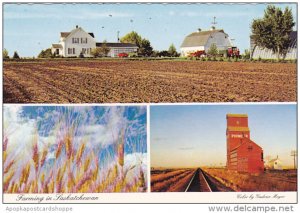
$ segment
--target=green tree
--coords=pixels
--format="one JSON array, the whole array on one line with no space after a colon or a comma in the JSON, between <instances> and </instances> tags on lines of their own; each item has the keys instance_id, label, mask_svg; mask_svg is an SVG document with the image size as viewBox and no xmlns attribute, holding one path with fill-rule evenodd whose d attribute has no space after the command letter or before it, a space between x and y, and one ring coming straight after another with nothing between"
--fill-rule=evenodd
<instances>
[{"instance_id":1,"label":"green tree","mask_svg":"<svg viewBox=\"0 0 300 213\"><path fill-rule=\"evenodd\" d=\"M218 49L215 43L212 43L208 51L208 54L214 57L218 54Z\"/></svg>"},{"instance_id":2,"label":"green tree","mask_svg":"<svg viewBox=\"0 0 300 213\"><path fill-rule=\"evenodd\" d=\"M287 6L283 12L281 8L277 8L273 5L269 5L266 9L264 13L264 17L260 19L254 19L251 26L252 34L252 39L254 40L255 44L259 46L267 49L272 50L273 53L277 55L277 59L280 60L280 56L285 57L289 46L290 40L290 36L289 36L292 31L295 24L293 18L291 8L290 10Z\"/></svg>"},{"instance_id":3,"label":"green tree","mask_svg":"<svg viewBox=\"0 0 300 213\"><path fill-rule=\"evenodd\" d=\"M133 31L132 31L120 39L120 42L125 43L130 43L135 44L138 48L138 54L142 56L151 56L153 51L153 49L149 40L146 39L141 37L137 32Z\"/></svg>"},{"instance_id":4,"label":"green tree","mask_svg":"<svg viewBox=\"0 0 300 213\"><path fill-rule=\"evenodd\" d=\"M142 39L140 48L138 50L138 54L144 56L151 56L153 51L153 49L149 40L145 39Z\"/></svg>"},{"instance_id":5,"label":"green tree","mask_svg":"<svg viewBox=\"0 0 300 213\"><path fill-rule=\"evenodd\" d=\"M18 55L17 51L15 51L13 57L13 59L20 59L19 55Z\"/></svg>"},{"instance_id":6,"label":"green tree","mask_svg":"<svg viewBox=\"0 0 300 213\"><path fill-rule=\"evenodd\" d=\"M133 31L129 33L122 37L120 40L121 43L131 43L136 45L140 48L141 46L142 38L137 32Z\"/></svg>"},{"instance_id":7,"label":"green tree","mask_svg":"<svg viewBox=\"0 0 300 213\"><path fill-rule=\"evenodd\" d=\"M175 44L171 44L168 50L169 55L172 57L178 57L179 54L178 54L176 49L174 45Z\"/></svg>"},{"instance_id":8,"label":"green tree","mask_svg":"<svg viewBox=\"0 0 300 213\"><path fill-rule=\"evenodd\" d=\"M53 55L51 49L49 48L45 50L43 50L39 53L38 58L51 58L55 56Z\"/></svg>"},{"instance_id":9,"label":"green tree","mask_svg":"<svg viewBox=\"0 0 300 213\"><path fill-rule=\"evenodd\" d=\"M4 48L3 51L3 59L9 59L9 55L7 50Z\"/></svg>"}]
</instances>

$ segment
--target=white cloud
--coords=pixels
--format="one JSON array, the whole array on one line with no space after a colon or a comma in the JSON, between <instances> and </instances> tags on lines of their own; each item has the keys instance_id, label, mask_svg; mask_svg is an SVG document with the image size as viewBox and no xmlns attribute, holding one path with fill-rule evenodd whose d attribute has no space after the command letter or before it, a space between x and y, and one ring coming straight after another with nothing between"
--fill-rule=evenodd
<instances>
[{"instance_id":1,"label":"white cloud","mask_svg":"<svg viewBox=\"0 0 300 213\"><path fill-rule=\"evenodd\" d=\"M142 170L144 174L145 179L147 179L147 153L133 153L125 155L124 160L124 168L127 169L133 168L133 169L129 171L127 176L130 178L131 177L139 177L140 175L140 170Z\"/></svg>"},{"instance_id":2,"label":"white cloud","mask_svg":"<svg viewBox=\"0 0 300 213\"><path fill-rule=\"evenodd\" d=\"M32 155L32 145L34 140L34 136L36 136L36 124L34 120L30 119L24 119L21 115L22 111L22 107L15 105L4 106L3 112L4 126L4 136L8 137L8 146L7 150L9 154L8 155L9 158L8 161L11 159L18 158L22 159L23 163L27 163L30 159Z\"/></svg>"}]
</instances>

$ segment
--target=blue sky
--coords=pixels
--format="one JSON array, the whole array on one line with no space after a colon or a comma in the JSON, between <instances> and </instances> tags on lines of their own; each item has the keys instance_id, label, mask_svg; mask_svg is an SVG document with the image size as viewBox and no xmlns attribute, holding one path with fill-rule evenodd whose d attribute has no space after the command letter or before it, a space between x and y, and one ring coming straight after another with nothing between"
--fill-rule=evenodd
<instances>
[{"instance_id":1,"label":"blue sky","mask_svg":"<svg viewBox=\"0 0 300 213\"><path fill-rule=\"evenodd\" d=\"M157 106L151 106L150 110L151 136L150 142L151 146L151 166L174 167L181 167L213 165L226 165L226 114L230 113L235 114L248 114L248 117L251 139L263 148L265 157L270 155L273 159L278 155L285 165L293 165L293 160L290 156L291 150L296 149L297 133L296 119L297 117L295 104L285 105L271 105L215 105Z\"/></svg>"},{"instance_id":2,"label":"blue sky","mask_svg":"<svg viewBox=\"0 0 300 213\"><path fill-rule=\"evenodd\" d=\"M162 50L167 49L172 42L178 50L185 36L195 31L199 28L203 30L209 29L214 16L217 16L217 29L222 28L234 40L234 44L238 46L242 51L249 48L249 43L250 27L252 20L263 16L264 10L267 4L52 4L48 5L42 4L4 4L4 46L8 51L11 56L16 49L21 57L26 57L37 56L41 50L50 47L52 43L58 42L60 32L70 31L78 25L88 32L93 32L97 41L101 41L106 40L110 42L117 42L117 31L120 31L120 37L133 30L136 31L144 37L149 39L155 50ZM296 16L296 4L277 4L276 6L284 7L289 6L292 10L295 18Z\"/></svg>"},{"instance_id":3,"label":"blue sky","mask_svg":"<svg viewBox=\"0 0 300 213\"><path fill-rule=\"evenodd\" d=\"M3 136L8 138L10 147L15 156L21 156L25 159L32 156L31 149L34 138L38 137L38 145L42 151L44 147L48 148L50 153L54 151L59 140L63 140L66 134L74 130L72 136L74 145L79 147L82 142L86 142L87 149L92 149L99 153L99 158L100 164L104 166L109 164L116 155L116 147L124 134L125 155L129 155L138 153L142 154L147 152L146 110L146 106L136 106L123 107L112 106L110 107L98 106L30 106L8 105L4 107L3 116L4 120L3 125Z\"/></svg>"}]
</instances>

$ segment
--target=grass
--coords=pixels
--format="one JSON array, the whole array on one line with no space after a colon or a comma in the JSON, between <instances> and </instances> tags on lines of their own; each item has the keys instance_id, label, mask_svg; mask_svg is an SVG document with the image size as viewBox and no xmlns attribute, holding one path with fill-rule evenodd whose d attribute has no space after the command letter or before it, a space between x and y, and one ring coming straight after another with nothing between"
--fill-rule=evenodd
<instances>
[{"instance_id":1,"label":"grass","mask_svg":"<svg viewBox=\"0 0 300 213\"><path fill-rule=\"evenodd\" d=\"M52 148L55 147L51 155L50 151L50 147L44 146L43 148L39 142L39 134L36 132L32 137L28 152L32 154L28 157L24 156L16 156L15 148L10 141L11 134L7 134L4 129L3 150L3 176L3 193L84 193L107 192L142 192L146 191L147 187L145 170L137 163L129 167L124 165L125 159L124 148L126 135L122 134L118 135L114 146L114 150L110 150L112 157L106 159L107 163L103 166L100 166L99 153L99 149L93 147L93 141L81 140L79 144L75 143L79 133L79 129L77 125L82 125L76 121L72 122L59 118L62 120L55 125L55 129L65 131L57 131L55 137L57 138ZM77 118L82 120L82 117Z\"/></svg>"},{"instance_id":2,"label":"grass","mask_svg":"<svg viewBox=\"0 0 300 213\"><path fill-rule=\"evenodd\" d=\"M206 168L205 171L210 175L214 177L219 181L228 187L232 188L236 191L297 191L297 177L293 174L289 175L290 171L283 171L276 174L272 174L266 173L259 175L253 175L246 173L240 173L224 169Z\"/></svg>"}]
</instances>

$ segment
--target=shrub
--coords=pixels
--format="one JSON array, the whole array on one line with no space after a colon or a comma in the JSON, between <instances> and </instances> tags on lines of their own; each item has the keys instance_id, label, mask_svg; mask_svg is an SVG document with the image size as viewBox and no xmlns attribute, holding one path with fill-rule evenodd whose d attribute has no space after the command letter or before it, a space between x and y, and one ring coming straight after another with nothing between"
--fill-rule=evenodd
<instances>
[{"instance_id":1,"label":"shrub","mask_svg":"<svg viewBox=\"0 0 300 213\"><path fill-rule=\"evenodd\" d=\"M250 59L250 51L247 49L246 48L243 56L244 59Z\"/></svg>"},{"instance_id":2,"label":"shrub","mask_svg":"<svg viewBox=\"0 0 300 213\"><path fill-rule=\"evenodd\" d=\"M218 53L218 49L215 43L212 43L208 51L208 54L214 56L216 56Z\"/></svg>"},{"instance_id":3,"label":"shrub","mask_svg":"<svg viewBox=\"0 0 300 213\"><path fill-rule=\"evenodd\" d=\"M132 52L128 54L128 57L132 57L133 58L138 57L137 53L133 52Z\"/></svg>"},{"instance_id":4,"label":"shrub","mask_svg":"<svg viewBox=\"0 0 300 213\"><path fill-rule=\"evenodd\" d=\"M91 51L91 55L95 58L99 57L101 54L101 49L96 47L97 48L93 48Z\"/></svg>"},{"instance_id":5,"label":"shrub","mask_svg":"<svg viewBox=\"0 0 300 213\"><path fill-rule=\"evenodd\" d=\"M51 49L49 48L45 50L43 50L39 53L38 58L51 58L55 57L55 54L52 54Z\"/></svg>"},{"instance_id":6,"label":"shrub","mask_svg":"<svg viewBox=\"0 0 300 213\"><path fill-rule=\"evenodd\" d=\"M79 58L84 58L84 56L83 52L80 52Z\"/></svg>"},{"instance_id":7,"label":"shrub","mask_svg":"<svg viewBox=\"0 0 300 213\"><path fill-rule=\"evenodd\" d=\"M3 49L3 59L9 59L9 55L7 50L5 49Z\"/></svg>"},{"instance_id":8,"label":"shrub","mask_svg":"<svg viewBox=\"0 0 300 213\"><path fill-rule=\"evenodd\" d=\"M18 55L17 51L15 51L13 57L13 59L20 59L19 55Z\"/></svg>"}]
</instances>

